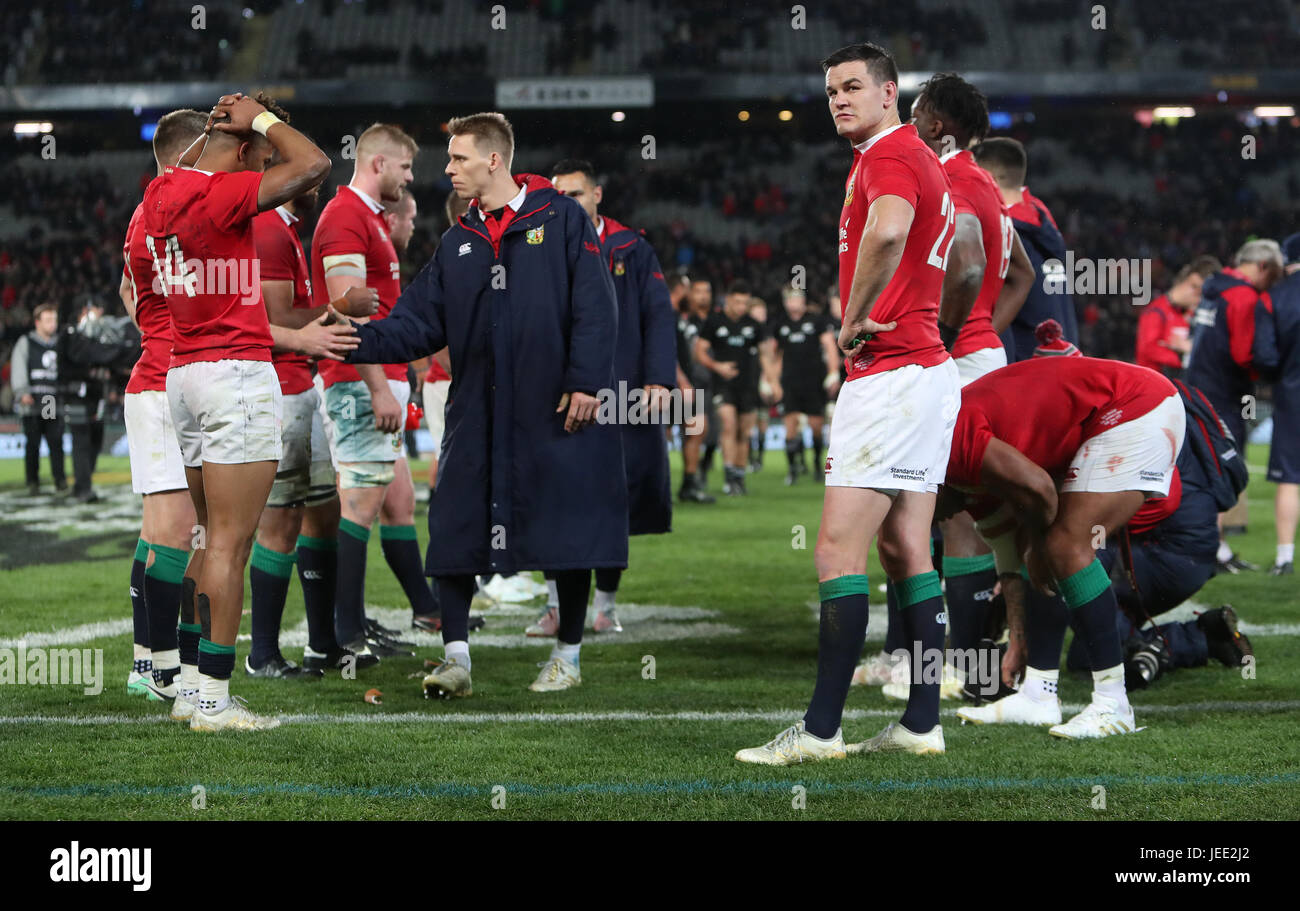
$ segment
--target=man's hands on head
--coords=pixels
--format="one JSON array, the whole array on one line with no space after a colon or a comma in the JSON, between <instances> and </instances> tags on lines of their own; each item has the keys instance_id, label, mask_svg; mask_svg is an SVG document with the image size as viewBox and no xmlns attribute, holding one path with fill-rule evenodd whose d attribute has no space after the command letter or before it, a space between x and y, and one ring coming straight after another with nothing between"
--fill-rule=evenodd
<instances>
[{"instance_id":1,"label":"man's hands on head","mask_svg":"<svg viewBox=\"0 0 1300 911\"><path fill-rule=\"evenodd\" d=\"M223 95L211 113L205 132L213 130L239 136L247 136L253 132L252 125L254 119L260 114L266 111L265 107L253 98L239 93Z\"/></svg>"},{"instance_id":2,"label":"man's hands on head","mask_svg":"<svg viewBox=\"0 0 1300 911\"><path fill-rule=\"evenodd\" d=\"M564 428L567 432L571 433L595 423L596 416L599 400L595 397L579 391L563 394L556 409L556 414L567 411Z\"/></svg>"}]
</instances>

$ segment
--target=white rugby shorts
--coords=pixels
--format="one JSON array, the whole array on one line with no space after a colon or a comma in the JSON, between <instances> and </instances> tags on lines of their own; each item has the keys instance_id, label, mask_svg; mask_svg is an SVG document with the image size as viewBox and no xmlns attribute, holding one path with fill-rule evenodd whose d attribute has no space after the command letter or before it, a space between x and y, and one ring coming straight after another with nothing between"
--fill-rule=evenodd
<instances>
[{"instance_id":1,"label":"white rugby shorts","mask_svg":"<svg viewBox=\"0 0 1300 911\"><path fill-rule=\"evenodd\" d=\"M170 369L167 376L167 396L185 467L196 468L207 462L218 464L241 464L262 461L278 461L282 453L281 429L282 399L278 378L271 361L227 360L195 362Z\"/></svg>"},{"instance_id":2,"label":"white rugby shorts","mask_svg":"<svg viewBox=\"0 0 1300 911\"><path fill-rule=\"evenodd\" d=\"M829 486L871 488L894 497L899 491L936 492L945 477L957 413L960 408L960 390L958 370L952 359L931 367L910 364L888 371L846 381L838 395L827 453L825 484Z\"/></svg>"}]
</instances>

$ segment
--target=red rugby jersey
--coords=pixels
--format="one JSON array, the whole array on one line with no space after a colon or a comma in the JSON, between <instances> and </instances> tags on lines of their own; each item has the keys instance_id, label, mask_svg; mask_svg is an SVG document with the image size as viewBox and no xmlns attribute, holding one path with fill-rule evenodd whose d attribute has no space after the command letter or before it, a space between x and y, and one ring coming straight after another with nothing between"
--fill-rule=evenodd
<instances>
[{"instance_id":1,"label":"red rugby jersey","mask_svg":"<svg viewBox=\"0 0 1300 911\"><path fill-rule=\"evenodd\" d=\"M261 279L289 281L293 283L293 308L309 309L313 307L308 265L300 239L294 226L300 220L282 207L260 213L254 220L254 238L261 271ZM293 352L273 352L273 360L283 395L294 395L304 392L313 385L309 357Z\"/></svg>"},{"instance_id":2,"label":"red rugby jersey","mask_svg":"<svg viewBox=\"0 0 1300 911\"><path fill-rule=\"evenodd\" d=\"M963 150L947 154L940 159L949 178L958 213L973 214L980 222L986 265L978 296L959 334L952 352L954 359L982 349L1003 347L1001 340L993 328L992 318L994 305L1003 287L1011 258L1014 227L998 187L990 175L976 163L970 150Z\"/></svg>"},{"instance_id":3,"label":"red rugby jersey","mask_svg":"<svg viewBox=\"0 0 1300 911\"><path fill-rule=\"evenodd\" d=\"M1123 362L1085 357L1060 357L1023 360L978 379L962 389L962 402L955 427L946 482L964 488L978 488L983 457L990 440L996 438L1010 445L1046 471L1059 484L1083 442L1111 428L1149 413L1166 399L1178 394L1168 379L1153 371ZM1170 441L1170 461L1176 459L1177 441Z\"/></svg>"},{"instance_id":4,"label":"red rugby jersey","mask_svg":"<svg viewBox=\"0 0 1300 911\"><path fill-rule=\"evenodd\" d=\"M911 364L934 366L948 359L937 329L938 308L949 249L955 233L955 208L946 174L932 150L921 141L913 125L901 124L876 135L855 150L853 168L846 183L846 193L839 226L839 286L842 303L848 305L863 230L871 204L882 195L900 196L914 208L915 214L901 260L891 280L874 303L869 317L878 323L899 322L892 331L878 333L848 357L848 381Z\"/></svg>"},{"instance_id":5,"label":"red rugby jersey","mask_svg":"<svg viewBox=\"0 0 1300 911\"><path fill-rule=\"evenodd\" d=\"M125 392L129 394L151 391L166 391L166 376L171 356L171 324L166 302L155 289L153 262L142 234L136 238L143 211L142 203L136 207L127 230L124 252L125 268L136 301L136 320L141 332L142 354L133 367Z\"/></svg>"},{"instance_id":6,"label":"red rugby jersey","mask_svg":"<svg viewBox=\"0 0 1300 911\"><path fill-rule=\"evenodd\" d=\"M260 267L253 238L253 219L258 214L257 199L262 173L249 171L211 173L194 169L168 167L146 189L143 216L135 238L144 243L153 261L155 288L165 297L172 326L171 368L191 363L229 359L271 361L272 340L260 288Z\"/></svg>"},{"instance_id":7,"label":"red rugby jersey","mask_svg":"<svg viewBox=\"0 0 1300 911\"><path fill-rule=\"evenodd\" d=\"M1135 359L1138 364L1158 371L1165 369L1179 370L1183 365L1183 356L1178 352L1161 344L1174 337L1189 338L1190 326L1187 317L1170 303L1166 295L1160 295L1147 305L1139 317L1135 353Z\"/></svg>"},{"instance_id":8,"label":"red rugby jersey","mask_svg":"<svg viewBox=\"0 0 1300 911\"><path fill-rule=\"evenodd\" d=\"M365 286L375 288L379 298L379 308L372 321L386 318L400 295L400 264L378 204L364 199L350 186L339 187L335 196L323 209L313 236L311 262L312 295L316 307L330 302L325 275L327 267L343 258L358 258L365 263ZM360 376L355 367L332 360L321 360L318 365L318 371L326 388L338 382L360 381ZM384 365L384 373L390 380L406 381L407 363Z\"/></svg>"}]
</instances>

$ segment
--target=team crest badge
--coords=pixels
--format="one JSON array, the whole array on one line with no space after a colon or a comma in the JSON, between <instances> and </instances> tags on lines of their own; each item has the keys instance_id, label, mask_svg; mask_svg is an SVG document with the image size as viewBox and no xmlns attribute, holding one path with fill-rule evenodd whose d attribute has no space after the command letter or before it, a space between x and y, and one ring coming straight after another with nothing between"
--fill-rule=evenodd
<instances>
[{"instance_id":1,"label":"team crest badge","mask_svg":"<svg viewBox=\"0 0 1300 911\"><path fill-rule=\"evenodd\" d=\"M854 186L856 179L856 167L855 167L846 184L846 190L844 202L844 207L848 207L852 204L853 198Z\"/></svg>"},{"instance_id":2,"label":"team crest badge","mask_svg":"<svg viewBox=\"0 0 1300 911\"><path fill-rule=\"evenodd\" d=\"M539 245L543 243L544 237L544 225L539 227L526 231L526 243L530 245Z\"/></svg>"},{"instance_id":3,"label":"team crest badge","mask_svg":"<svg viewBox=\"0 0 1300 911\"><path fill-rule=\"evenodd\" d=\"M625 274L626 270L624 261L619 261L615 262L614 273L617 276L621 276Z\"/></svg>"}]
</instances>

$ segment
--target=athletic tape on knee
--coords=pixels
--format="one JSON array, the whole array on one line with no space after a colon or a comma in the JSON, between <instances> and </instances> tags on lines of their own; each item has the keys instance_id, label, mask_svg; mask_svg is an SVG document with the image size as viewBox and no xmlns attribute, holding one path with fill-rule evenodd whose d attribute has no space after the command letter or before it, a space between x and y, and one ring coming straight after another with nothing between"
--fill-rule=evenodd
<instances>
[{"instance_id":1,"label":"athletic tape on knee","mask_svg":"<svg viewBox=\"0 0 1300 911\"><path fill-rule=\"evenodd\" d=\"M394 462L369 461L368 462L341 463L339 467L339 484L342 489L352 489L385 486L395 479Z\"/></svg>"}]
</instances>

